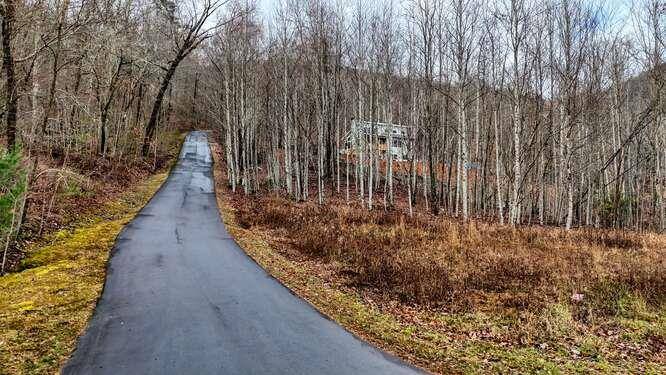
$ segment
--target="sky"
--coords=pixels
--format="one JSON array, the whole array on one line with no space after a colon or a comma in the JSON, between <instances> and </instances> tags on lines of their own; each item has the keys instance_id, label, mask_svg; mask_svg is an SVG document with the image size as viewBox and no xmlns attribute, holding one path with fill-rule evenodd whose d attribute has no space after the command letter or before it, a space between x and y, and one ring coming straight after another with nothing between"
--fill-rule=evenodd
<instances>
[{"instance_id":1,"label":"sky","mask_svg":"<svg viewBox=\"0 0 666 375\"><path fill-rule=\"evenodd\" d=\"M630 19L632 4L636 0L592 0L602 5L608 14L612 14L613 16L614 23L625 24L631 24L631 19ZM263 18L265 20L272 18L279 0L255 0L257 3L257 7ZM407 3L407 0L394 0L394 4ZM345 2L354 3L353 1L348 0ZM373 0L364 0L368 2ZM380 2L383 0L374 0ZM333 2L337 0L329 0ZM495 0L488 0L491 2Z\"/></svg>"},{"instance_id":2,"label":"sky","mask_svg":"<svg viewBox=\"0 0 666 375\"><path fill-rule=\"evenodd\" d=\"M634 39L639 33L636 24L636 20L633 14L633 10L639 7L644 0L581 0L585 3L598 4L604 14L609 18L605 24L609 32L614 35L623 35L629 39ZM285 0L247 0L256 2L259 15L262 23L269 28L279 2ZM381 4L390 0L321 0L323 2L348 4L350 10L360 1L363 5ZM398 14L402 13L411 0L392 0L396 6L394 9L398 10ZM491 4L503 0L480 0L486 4ZM538 2L541 0L527 0Z\"/></svg>"}]
</instances>

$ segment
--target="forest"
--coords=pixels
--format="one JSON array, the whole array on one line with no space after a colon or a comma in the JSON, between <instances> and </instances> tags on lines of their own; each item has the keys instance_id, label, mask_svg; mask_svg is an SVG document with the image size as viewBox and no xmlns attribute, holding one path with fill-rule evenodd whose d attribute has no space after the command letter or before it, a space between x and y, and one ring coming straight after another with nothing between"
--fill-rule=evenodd
<instances>
[{"instance_id":1,"label":"forest","mask_svg":"<svg viewBox=\"0 0 666 375\"><path fill-rule=\"evenodd\" d=\"M664 313L666 285L666 5L662 0L397 0L377 1L341 0L4 0L0 3L2 63L0 87L0 276L0 297L15 295L10 277L51 264L39 249L98 220L119 220L136 211L159 184L155 180L173 165L186 131L200 128L209 131L219 208L226 224L246 252L286 285L354 333L432 372L492 370L501 372L526 366L532 371L548 369L657 372L666 347ZM62 352L44 366L35 353L21 358L0 351L0 363L31 363L24 368L50 369L62 362ZM91 239L80 239L85 246L67 245L54 253L69 260L86 259ZM24 316L0 315L0 327L18 331ZM113 237L98 228L91 231L110 245L122 226L114 221ZM488 346L451 347L459 337ZM102 260L96 258L95 275L103 274ZM72 331L65 346L69 349L79 331ZM487 367L499 358L509 367ZM561 352L575 350L574 361Z\"/></svg>"},{"instance_id":2,"label":"forest","mask_svg":"<svg viewBox=\"0 0 666 375\"><path fill-rule=\"evenodd\" d=\"M662 232L666 224L664 197L665 151L663 121L664 6L659 0L627 3L621 16L606 4L577 1L506 1L491 5L465 1L429 1L379 2L370 7L360 2L282 1L265 20L252 3L218 1L177 4L171 2L11 1L3 5L3 122L8 164L17 144L27 165L5 179L7 213L3 227L20 227L26 198L37 183L42 158L66 159L71 155L90 160L136 160L158 154L161 136L175 121L215 129L224 141L230 185L250 195L268 186L297 200L315 199L321 205L334 195L344 195L346 200L363 201L368 208L394 209L401 200L410 212L416 205L435 214L494 219L501 223L624 228ZM403 125L408 133L405 160L397 163L384 151L373 129L369 141L348 146L354 121Z\"/></svg>"},{"instance_id":3,"label":"forest","mask_svg":"<svg viewBox=\"0 0 666 375\"><path fill-rule=\"evenodd\" d=\"M241 188L247 195L268 186L298 200L314 199L322 205L333 195L344 195L346 200L362 201L368 208L393 209L401 198L409 211L417 204L435 214L494 219L511 224L546 224L566 227L606 227L663 232L665 223L663 97L664 4L657 1L629 4L631 12L619 19L610 7L589 2L507 1L488 6L474 1L417 1L398 4L382 2L371 8L360 2L351 5L288 1L278 7L269 24L250 13L229 23L206 45L199 63L208 84L195 89L194 99L209 109L200 115L223 136L231 189ZM370 131L372 140L347 146L354 121L403 125L408 130L407 162L397 163L384 151L376 130Z\"/></svg>"}]
</instances>

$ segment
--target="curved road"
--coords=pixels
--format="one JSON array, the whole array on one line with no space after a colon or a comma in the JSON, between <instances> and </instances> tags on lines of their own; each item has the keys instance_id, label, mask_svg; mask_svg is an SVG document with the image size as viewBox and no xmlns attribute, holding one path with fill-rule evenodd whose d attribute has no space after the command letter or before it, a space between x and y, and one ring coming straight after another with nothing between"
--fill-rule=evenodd
<instances>
[{"instance_id":1,"label":"curved road","mask_svg":"<svg viewBox=\"0 0 666 375\"><path fill-rule=\"evenodd\" d=\"M358 339L322 315L271 277L239 248L225 229L218 213L212 178L212 162L205 132L192 132L187 137L178 163L161 189L119 236L109 264L105 288L85 334L80 338L77 349L63 370L64 374L384 374L410 374L420 372Z\"/></svg>"}]
</instances>

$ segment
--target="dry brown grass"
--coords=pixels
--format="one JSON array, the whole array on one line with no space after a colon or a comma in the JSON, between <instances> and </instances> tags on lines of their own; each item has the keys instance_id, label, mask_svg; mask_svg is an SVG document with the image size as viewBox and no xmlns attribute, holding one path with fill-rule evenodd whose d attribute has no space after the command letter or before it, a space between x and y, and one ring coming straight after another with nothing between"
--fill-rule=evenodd
<instances>
[{"instance_id":1,"label":"dry brown grass","mask_svg":"<svg viewBox=\"0 0 666 375\"><path fill-rule=\"evenodd\" d=\"M330 199L326 208L307 203L295 203L278 197L248 198L228 192L222 166L217 166L215 176L218 201L227 228L244 250L271 274L336 322L368 341L410 362L435 373L634 373L657 374L666 373L666 304L664 300L664 236L644 235L628 232L580 230L569 233L557 229L534 227L515 229L486 222L461 223L451 219L420 215L412 219L398 213L373 212ZM221 164L222 150L218 144L213 144L215 162ZM581 302L571 301L573 292L584 294Z\"/></svg>"},{"instance_id":2,"label":"dry brown grass","mask_svg":"<svg viewBox=\"0 0 666 375\"><path fill-rule=\"evenodd\" d=\"M307 256L330 262L339 262L356 285L375 289L403 302L421 304L453 311L499 307L503 309L536 310L556 302L570 305L576 317L584 321L596 316L622 314L626 299L639 299L649 307L658 307L666 301L666 236L648 235L620 231L588 229L568 232L557 228L529 227L513 228L492 223L471 221L466 223L447 218L418 215L412 218L393 212L373 211L345 206L319 206L307 203L294 203L276 196L243 201L238 212L238 221L245 226L262 226L284 232L290 246ZM573 294L582 294L582 301L572 301Z\"/></svg>"}]
</instances>

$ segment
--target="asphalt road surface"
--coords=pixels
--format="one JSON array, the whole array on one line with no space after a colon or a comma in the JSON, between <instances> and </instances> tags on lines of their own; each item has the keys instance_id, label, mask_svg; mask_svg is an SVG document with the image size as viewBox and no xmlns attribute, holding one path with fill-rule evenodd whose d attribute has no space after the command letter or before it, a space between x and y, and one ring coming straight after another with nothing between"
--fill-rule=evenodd
<instances>
[{"instance_id":1,"label":"asphalt road surface","mask_svg":"<svg viewBox=\"0 0 666 375\"><path fill-rule=\"evenodd\" d=\"M86 331L79 341L77 349L63 370L65 374L404 374L420 372L362 341L322 315L271 277L239 248L224 227L218 213L212 177L212 159L205 132L192 132L187 137L177 165L163 186L147 205L119 236L109 264L104 291Z\"/></svg>"}]
</instances>

